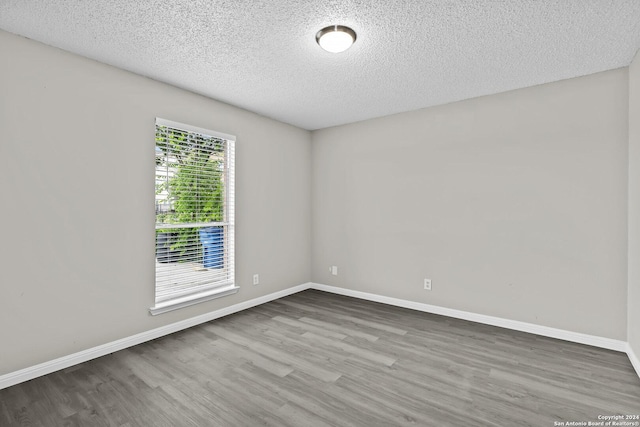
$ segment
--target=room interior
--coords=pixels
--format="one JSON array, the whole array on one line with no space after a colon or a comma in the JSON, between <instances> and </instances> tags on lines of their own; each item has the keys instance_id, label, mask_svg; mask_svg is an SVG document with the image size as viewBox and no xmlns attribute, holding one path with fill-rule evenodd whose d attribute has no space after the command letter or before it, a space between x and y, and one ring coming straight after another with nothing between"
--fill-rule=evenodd
<instances>
[{"instance_id":1,"label":"room interior","mask_svg":"<svg viewBox=\"0 0 640 427\"><path fill-rule=\"evenodd\" d=\"M377 23L391 6L301 5L299 10L286 2L272 7L241 4L195 14L202 5L159 1L148 10L139 5L85 6L54 1L44 4L8 2L0 5L0 99L2 218L5 224L0 258L0 389L284 297L313 289L623 352L640 377L640 58L640 7L635 1L547 3L548 9L522 1L512 10L503 5L473 6L471 2L413 4ZM153 127L156 116L236 135L236 294L156 316L148 314L154 298L153 159ZM314 37L319 28L336 23L349 24L358 35L353 47L339 55L321 51ZM198 21L219 16L203 34L194 34ZM173 24L157 25L166 14L178 17ZM436 46L422 60L426 39ZM291 33L301 39L280 50ZM260 273L260 285L252 285L252 275ZM432 290L424 290L424 278L432 280Z\"/></svg>"}]
</instances>

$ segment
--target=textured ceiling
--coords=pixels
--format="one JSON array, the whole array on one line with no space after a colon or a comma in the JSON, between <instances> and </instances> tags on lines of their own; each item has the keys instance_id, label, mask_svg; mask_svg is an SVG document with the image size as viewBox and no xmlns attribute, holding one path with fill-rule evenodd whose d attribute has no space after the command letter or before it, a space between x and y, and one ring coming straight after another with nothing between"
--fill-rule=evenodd
<instances>
[{"instance_id":1,"label":"textured ceiling","mask_svg":"<svg viewBox=\"0 0 640 427\"><path fill-rule=\"evenodd\" d=\"M274 0L0 0L0 28L277 119L307 129L322 128L627 66L640 46L640 0L486 0L346 0L342 1ZM353 27L358 39L352 48L338 55L325 52L315 42L316 31L332 23Z\"/></svg>"}]
</instances>

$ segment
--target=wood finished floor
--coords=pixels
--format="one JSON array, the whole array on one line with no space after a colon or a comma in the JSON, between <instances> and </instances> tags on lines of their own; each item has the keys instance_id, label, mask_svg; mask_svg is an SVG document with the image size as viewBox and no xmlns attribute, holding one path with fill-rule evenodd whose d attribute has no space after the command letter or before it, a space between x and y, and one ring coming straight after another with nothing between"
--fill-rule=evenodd
<instances>
[{"instance_id":1,"label":"wood finished floor","mask_svg":"<svg viewBox=\"0 0 640 427\"><path fill-rule=\"evenodd\" d=\"M0 426L297 426L554 426L554 421L598 421L598 415L640 414L640 381L625 354L311 290L303 292L27 382L0 391Z\"/></svg>"}]
</instances>

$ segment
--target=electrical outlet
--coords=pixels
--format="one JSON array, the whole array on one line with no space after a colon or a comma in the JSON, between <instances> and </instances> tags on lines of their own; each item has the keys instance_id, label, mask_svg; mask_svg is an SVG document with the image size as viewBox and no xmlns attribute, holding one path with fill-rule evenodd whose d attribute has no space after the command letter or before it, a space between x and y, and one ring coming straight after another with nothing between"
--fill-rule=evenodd
<instances>
[{"instance_id":1,"label":"electrical outlet","mask_svg":"<svg viewBox=\"0 0 640 427\"><path fill-rule=\"evenodd\" d=\"M332 266L330 269L332 275L336 275L337 277L338 273L338 267L336 266Z\"/></svg>"},{"instance_id":2,"label":"electrical outlet","mask_svg":"<svg viewBox=\"0 0 640 427\"><path fill-rule=\"evenodd\" d=\"M259 283L259 274L254 274L253 277L253 285L258 285Z\"/></svg>"},{"instance_id":3,"label":"electrical outlet","mask_svg":"<svg viewBox=\"0 0 640 427\"><path fill-rule=\"evenodd\" d=\"M429 290L429 292L432 288L432 283L431 279L424 278L424 290Z\"/></svg>"}]
</instances>

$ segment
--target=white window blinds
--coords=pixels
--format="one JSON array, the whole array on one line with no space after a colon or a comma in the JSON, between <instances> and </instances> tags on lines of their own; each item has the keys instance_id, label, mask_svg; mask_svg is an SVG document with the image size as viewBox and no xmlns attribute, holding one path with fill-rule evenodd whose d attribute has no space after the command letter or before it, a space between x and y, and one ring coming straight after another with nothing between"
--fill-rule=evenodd
<instances>
[{"instance_id":1,"label":"white window blinds","mask_svg":"<svg viewBox=\"0 0 640 427\"><path fill-rule=\"evenodd\" d=\"M155 192L156 278L155 307L151 309L153 314L186 305L225 292L234 293L236 288L234 284L234 147L235 137L158 118L156 122L155 151Z\"/></svg>"}]
</instances>

